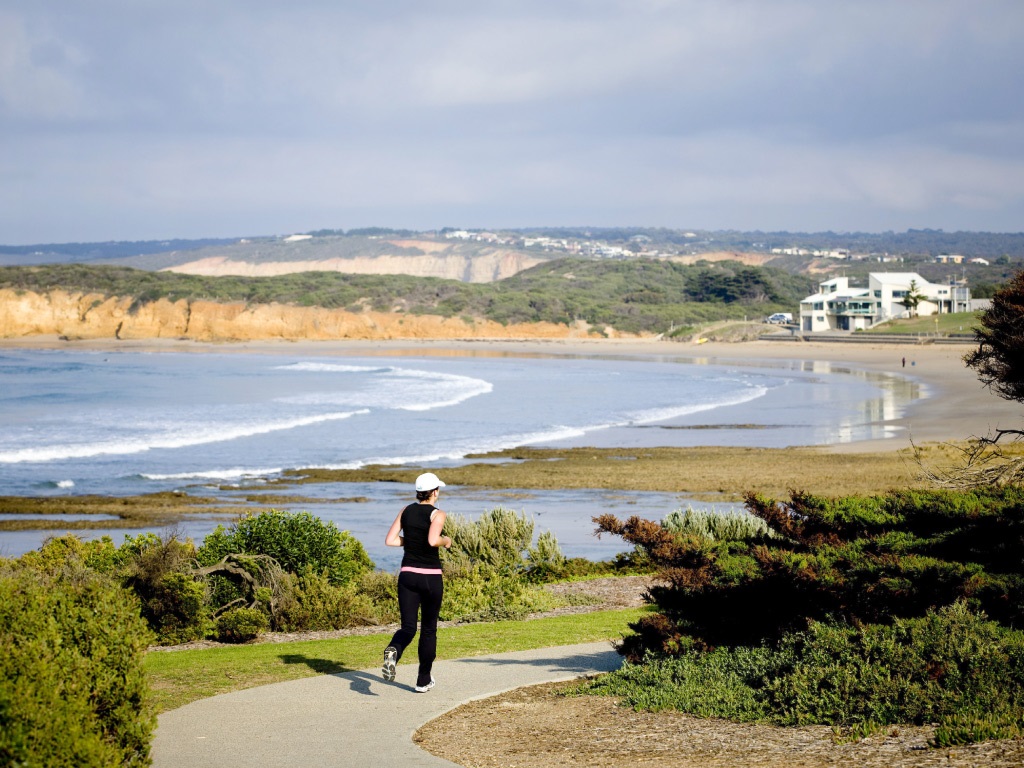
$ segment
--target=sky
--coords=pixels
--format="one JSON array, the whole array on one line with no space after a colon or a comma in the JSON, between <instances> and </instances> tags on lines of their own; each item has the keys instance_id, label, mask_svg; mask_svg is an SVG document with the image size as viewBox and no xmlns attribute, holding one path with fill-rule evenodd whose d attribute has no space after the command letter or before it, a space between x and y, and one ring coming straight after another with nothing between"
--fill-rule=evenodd
<instances>
[{"instance_id":1,"label":"sky","mask_svg":"<svg viewBox=\"0 0 1024 768\"><path fill-rule=\"evenodd\" d=\"M0 0L0 244L250 236L378 226L410 229L633 226L715 230L877 232L924 228L1024 232L1024 3L1019 0L475 0L288 0Z\"/></svg>"}]
</instances>

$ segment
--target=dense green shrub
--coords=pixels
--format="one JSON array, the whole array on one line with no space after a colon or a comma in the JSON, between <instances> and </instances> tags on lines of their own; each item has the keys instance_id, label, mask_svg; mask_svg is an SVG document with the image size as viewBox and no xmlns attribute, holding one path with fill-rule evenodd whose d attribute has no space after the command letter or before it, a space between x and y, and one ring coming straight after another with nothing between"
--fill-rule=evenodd
<instances>
[{"instance_id":1,"label":"dense green shrub","mask_svg":"<svg viewBox=\"0 0 1024 768\"><path fill-rule=\"evenodd\" d=\"M174 535L162 538L154 534L146 534L136 538L128 537L119 550L120 567L116 571L125 587L133 591L141 602L143 616L157 635L160 644L177 644L203 638L211 628L211 610L206 582L192 575L196 550L191 540L179 541Z\"/></svg>"},{"instance_id":2,"label":"dense green shrub","mask_svg":"<svg viewBox=\"0 0 1024 768\"><path fill-rule=\"evenodd\" d=\"M357 592L368 600L374 607L376 618L375 623L393 623L399 621L399 615L397 603L397 578L395 574L382 571L370 571L361 575L356 586Z\"/></svg>"},{"instance_id":3,"label":"dense green shrub","mask_svg":"<svg viewBox=\"0 0 1024 768\"><path fill-rule=\"evenodd\" d=\"M146 766L155 720L147 701L147 688L142 667L142 654L152 638L134 597L110 579L68 560L63 569L41 569L38 557L29 565L11 562L0 564L0 765Z\"/></svg>"},{"instance_id":4,"label":"dense green shrub","mask_svg":"<svg viewBox=\"0 0 1024 768\"><path fill-rule=\"evenodd\" d=\"M471 565L446 567L443 603L440 616L443 620L476 621L490 621L522 618L530 613L546 610L558 604L558 600L538 586L529 585L521 574L497 571L493 566L478 563Z\"/></svg>"},{"instance_id":5,"label":"dense green shrub","mask_svg":"<svg viewBox=\"0 0 1024 768\"><path fill-rule=\"evenodd\" d=\"M200 565L209 566L231 553L263 554L272 557L284 571L294 573L326 573L331 584L345 584L374 567L361 543L345 531L338 530L333 522L326 522L308 512L270 511L244 515L227 528L220 526L206 537L196 556Z\"/></svg>"},{"instance_id":6,"label":"dense green shrub","mask_svg":"<svg viewBox=\"0 0 1024 768\"><path fill-rule=\"evenodd\" d=\"M286 577L274 616L274 628L281 631L329 630L357 626L379 624L393 616L393 609L375 604L371 596L360 589L363 577L349 584L333 584L325 573L307 571L301 574L290 574Z\"/></svg>"},{"instance_id":7,"label":"dense green shrub","mask_svg":"<svg viewBox=\"0 0 1024 768\"><path fill-rule=\"evenodd\" d=\"M1024 633L1006 629L969 610L963 601L918 618L897 620L891 625L864 625L857 627L815 622L807 632L790 635L780 644L781 657L794 660L781 677L768 683L766 691L780 720L788 723L879 724L940 722L957 715L1000 715L1008 723L1024 716Z\"/></svg>"},{"instance_id":8,"label":"dense green shrub","mask_svg":"<svg viewBox=\"0 0 1024 768\"><path fill-rule=\"evenodd\" d=\"M23 566L51 574L60 572L68 568L87 567L101 573L112 573L122 567L129 554L128 549L116 547L110 537L105 536L97 540L84 541L71 533L63 536L48 538L40 548L26 553L19 560Z\"/></svg>"},{"instance_id":9,"label":"dense green shrub","mask_svg":"<svg viewBox=\"0 0 1024 768\"><path fill-rule=\"evenodd\" d=\"M753 495L747 497L748 509L768 524L773 536L747 541L714 541L701 537L679 538L655 522L632 518L623 523L611 516L598 517L599 530L617 534L649 554L666 578L650 591L661 613L643 618L623 647L634 659L649 651L670 652L683 634L712 645L752 645L806 628L808 621L839 618L852 623L887 623L898 617L921 617L931 608L963 601L1009 627L1024 627L1024 566L1019 553L1024 550L1024 491L1009 487L982 491L899 491L881 496L829 499L796 493L787 504Z\"/></svg>"},{"instance_id":10,"label":"dense green shrub","mask_svg":"<svg viewBox=\"0 0 1024 768\"><path fill-rule=\"evenodd\" d=\"M215 623L215 628L217 639L227 643L245 643L256 639L269 629L269 620L266 614L261 610L254 608L241 607L229 611L218 617Z\"/></svg>"},{"instance_id":11,"label":"dense green shrub","mask_svg":"<svg viewBox=\"0 0 1024 768\"><path fill-rule=\"evenodd\" d=\"M677 656L646 658L642 664L627 664L619 671L582 686L583 691L617 696L633 708L654 711L674 709L702 716L777 723L781 725L828 724L865 733L883 725L939 723L935 741L941 745L991 738L1020 736L1024 727L1024 633L1008 630L970 611L962 602L914 619L898 620L891 625L848 626L829 622L813 622L807 631L787 635L779 645L701 650L685 643Z\"/></svg>"},{"instance_id":12,"label":"dense green shrub","mask_svg":"<svg viewBox=\"0 0 1024 768\"><path fill-rule=\"evenodd\" d=\"M150 590L142 608L142 614L157 633L157 639L162 644L171 645L184 643L204 638L212 627L211 613L206 583L185 572L172 572L167 574Z\"/></svg>"},{"instance_id":13,"label":"dense green shrub","mask_svg":"<svg viewBox=\"0 0 1024 768\"><path fill-rule=\"evenodd\" d=\"M797 493L786 504L749 494L747 507L768 525L772 535L746 540L719 540L701 535L679 536L667 527L635 517L623 522L607 515L597 519L600 531L620 535L660 566L659 581L649 591L659 611L636 622L619 650L642 667L631 686L646 689L633 697L646 706L679 706L690 711L733 717L760 717L764 711L783 723L826 722L867 732L877 723L940 722L937 744L1020 733L1024 719L1024 534L1024 492L1018 487L965 491L895 491L878 497L829 499ZM699 681L714 678L723 688L724 709L715 711ZM656 681L677 676L686 681L675 687Z\"/></svg>"}]
</instances>

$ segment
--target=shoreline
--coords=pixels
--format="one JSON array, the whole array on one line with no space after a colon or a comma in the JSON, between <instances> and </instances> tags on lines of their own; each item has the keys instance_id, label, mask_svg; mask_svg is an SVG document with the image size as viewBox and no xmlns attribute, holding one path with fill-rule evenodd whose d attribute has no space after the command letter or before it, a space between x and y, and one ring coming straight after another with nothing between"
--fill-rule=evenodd
<instances>
[{"instance_id":1,"label":"shoreline","mask_svg":"<svg viewBox=\"0 0 1024 768\"><path fill-rule=\"evenodd\" d=\"M299 354L313 357L442 355L454 356L674 358L686 362L763 366L808 363L830 363L882 374L909 377L923 385L927 394L895 418L879 419L894 430L895 437L842 443L821 447L835 453L887 452L908 448L912 444L959 442L993 433L995 429L1020 428L1022 419L1021 407L988 391L962 360L972 345L910 345L880 341L849 343L829 341L782 342L762 341L689 343L649 339L487 339L280 341L203 342L167 339L129 340L94 339L68 341L55 336L36 336L0 340L0 349L29 349L110 352L120 351L234 354Z\"/></svg>"}]
</instances>

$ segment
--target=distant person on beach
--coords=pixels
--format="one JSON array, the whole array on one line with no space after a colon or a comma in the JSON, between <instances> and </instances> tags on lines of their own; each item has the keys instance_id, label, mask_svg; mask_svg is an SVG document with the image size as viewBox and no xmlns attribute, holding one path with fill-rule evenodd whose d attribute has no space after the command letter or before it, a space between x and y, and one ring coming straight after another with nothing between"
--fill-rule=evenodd
<instances>
[{"instance_id":1,"label":"distant person on beach","mask_svg":"<svg viewBox=\"0 0 1024 768\"><path fill-rule=\"evenodd\" d=\"M396 666L406 648L416 635L418 613L420 613L420 637L418 647L419 668L415 691L424 694L436 685L431 672L436 653L437 623L443 595L442 571L438 547L451 548L452 538L441 534L447 514L436 507L439 491L445 484L433 473L420 474L415 483L416 502L406 506L391 525L385 540L386 546L403 547L404 553L398 580L398 600L402 626L394 635L384 654L382 673L385 680L394 681L396 674Z\"/></svg>"},{"instance_id":2,"label":"distant person on beach","mask_svg":"<svg viewBox=\"0 0 1024 768\"><path fill-rule=\"evenodd\" d=\"M906 363L906 359L904 356L902 359L902 367L904 367L905 369Z\"/></svg>"}]
</instances>

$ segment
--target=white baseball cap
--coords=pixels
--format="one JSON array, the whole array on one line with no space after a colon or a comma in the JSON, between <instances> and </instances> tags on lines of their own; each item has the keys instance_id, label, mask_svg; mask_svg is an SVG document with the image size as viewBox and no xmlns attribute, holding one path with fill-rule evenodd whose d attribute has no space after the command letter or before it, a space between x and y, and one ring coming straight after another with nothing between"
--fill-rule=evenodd
<instances>
[{"instance_id":1,"label":"white baseball cap","mask_svg":"<svg viewBox=\"0 0 1024 768\"><path fill-rule=\"evenodd\" d=\"M424 473L417 477L415 484L415 490L418 492L430 491L447 485L442 481L433 473Z\"/></svg>"}]
</instances>

